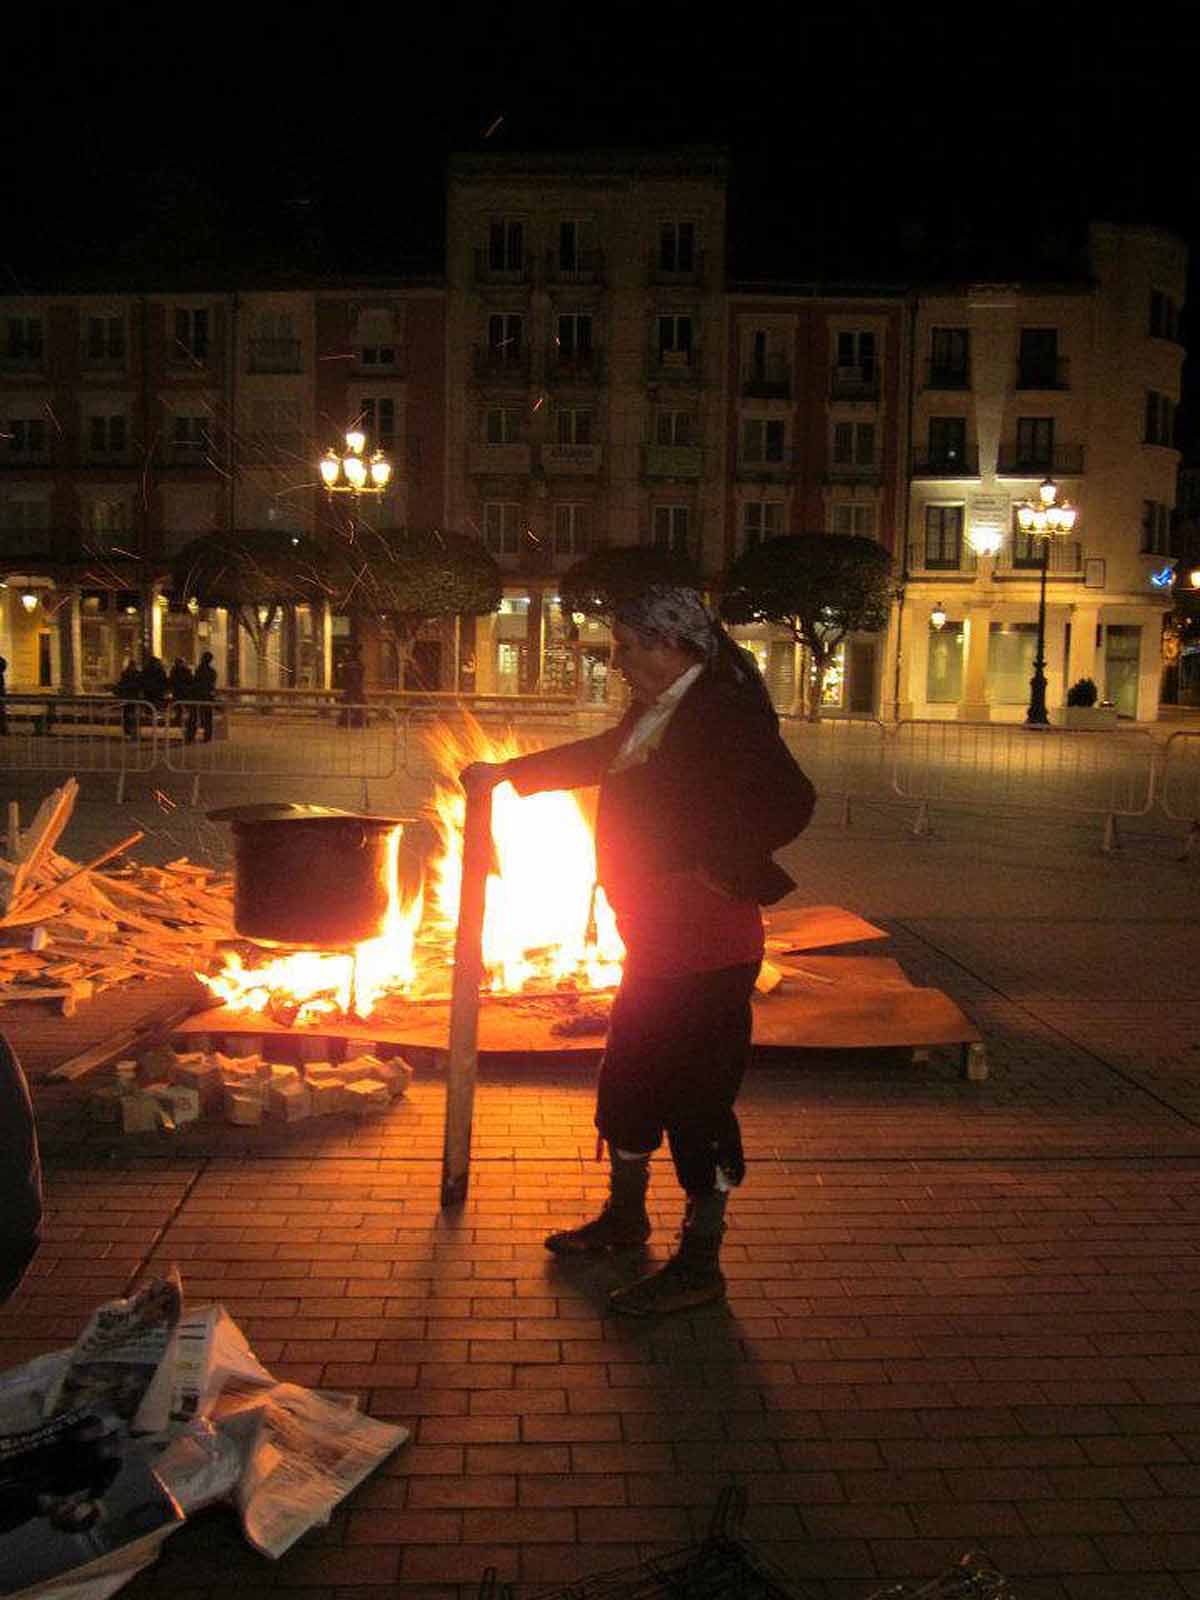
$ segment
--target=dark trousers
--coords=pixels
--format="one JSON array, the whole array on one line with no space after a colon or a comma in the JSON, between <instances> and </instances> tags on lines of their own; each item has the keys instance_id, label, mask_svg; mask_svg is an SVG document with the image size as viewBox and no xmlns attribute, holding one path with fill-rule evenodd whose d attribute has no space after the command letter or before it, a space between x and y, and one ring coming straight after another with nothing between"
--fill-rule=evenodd
<instances>
[{"instance_id":1,"label":"dark trousers","mask_svg":"<svg viewBox=\"0 0 1200 1600\"><path fill-rule=\"evenodd\" d=\"M611 1148L634 1153L656 1150L666 1134L679 1182L689 1195L711 1192L719 1165L731 1185L741 1182L745 1167L735 1103L749 1058L752 1027L750 1001L760 964L752 963L671 978L625 978L615 1000L599 1079L596 1126Z\"/></svg>"}]
</instances>

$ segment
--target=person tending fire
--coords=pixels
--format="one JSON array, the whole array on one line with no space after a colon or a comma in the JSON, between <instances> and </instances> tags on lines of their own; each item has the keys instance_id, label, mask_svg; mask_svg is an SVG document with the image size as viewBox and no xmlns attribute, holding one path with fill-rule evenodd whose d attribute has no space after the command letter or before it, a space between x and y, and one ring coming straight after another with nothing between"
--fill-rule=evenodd
<instances>
[{"instance_id":1,"label":"person tending fire","mask_svg":"<svg viewBox=\"0 0 1200 1600\"><path fill-rule=\"evenodd\" d=\"M684 1310L718 1300L726 1293L719 1262L727 1195L744 1178L745 1160L734 1106L751 1049L751 1001L765 946L760 906L777 901L796 885L771 856L808 826L815 803L815 789L786 749L763 681L752 660L713 619L696 590L659 584L615 609L613 662L633 691L630 709L614 728L594 737L497 763L473 762L460 775L469 794L509 781L520 795L600 784L596 873L614 911L627 954L599 1075L595 1123L610 1155L610 1192L600 1215L578 1227L549 1234L545 1246L560 1257L642 1246L652 1233L646 1206L650 1159L665 1134L687 1205L679 1247L662 1268L609 1296L613 1310L638 1315Z\"/></svg>"}]
</instances>

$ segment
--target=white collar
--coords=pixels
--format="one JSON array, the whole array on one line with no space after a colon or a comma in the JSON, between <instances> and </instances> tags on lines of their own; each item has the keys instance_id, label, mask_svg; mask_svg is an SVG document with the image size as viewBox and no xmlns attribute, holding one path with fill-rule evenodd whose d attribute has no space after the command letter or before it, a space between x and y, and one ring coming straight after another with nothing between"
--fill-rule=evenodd
<instances>
[{"instance_id":1,"label":"white collar","mask_svg":"<svg viewBox=\"0 0 1200 1600\"><path fill-rule=\"evenodd\" d=\"M672 706L682 699L687 690L703 671L704 663L698 662L684 672L656 697L653 706Z\"/></svg>"}]
</instances>

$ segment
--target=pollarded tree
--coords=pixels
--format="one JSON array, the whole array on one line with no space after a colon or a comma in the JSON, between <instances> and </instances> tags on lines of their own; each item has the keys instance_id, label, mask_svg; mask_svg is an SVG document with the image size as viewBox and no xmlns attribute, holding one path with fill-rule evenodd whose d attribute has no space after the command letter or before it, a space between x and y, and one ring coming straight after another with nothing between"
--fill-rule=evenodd
<instances>
[{"instance_id":1,"label":"pollarded tree","mask_svg":"<svg viewBox=\"0 0 1200 1600\"><path fill-rule=\"evenodd\" d=\"M447 617L492 613L500 606L503 582L499 565L475 538L441 529L377 530L357 527L352 540L338 547L333 598L337 609L377 624L396 647L401 685L420 632L429 623Z\"/></svg>"},{"instance_id":2,"label":"pollarded tree","mask_svg":"<svg viewBox=\"0 0 1200 1600\"><path fill-rule=\"evenodd\" d=\"M605 546L593 551L566 570L561 579L560 592L564 613L578 612L593 616L608 615L625 600L634 598L654 583L703 588L700 572L687 557L656 546Z\"/></svg>"},{"instance_id":3,"label":"pollarded tree","mask_svg":"<svg viewBox=\"0 0 1200 1600\"><path fill-rule=\"evenodd\" d=\"M814 683L807 715L814 722L819 716L825 674L836 650L849 633L878 631L885 625L894 587L892 561L888 551L871 539L851 535L812 533L768 538L748 548L728 572L722 586L721 616L734 626L763 621L789 629L795 642L804 646L811 655Z\"/></svg>"},{"instance_id":4,"label":"pollarded tree","mask_svg":"<svg viewBox=\"0 0 1200 1600\"><path fill-rule=\"evenodd\" d=\"M194 598L200 605L226 607L251 638L256 654L258 687L265 687L267 650L271 633L282 607L290 604L311 603L327 600L332 561L328 547L308 534L289 533L278 528L211 533L197 537L182 548L172 560L172 591L182 603Z\"/></svg>"}]
</instances>

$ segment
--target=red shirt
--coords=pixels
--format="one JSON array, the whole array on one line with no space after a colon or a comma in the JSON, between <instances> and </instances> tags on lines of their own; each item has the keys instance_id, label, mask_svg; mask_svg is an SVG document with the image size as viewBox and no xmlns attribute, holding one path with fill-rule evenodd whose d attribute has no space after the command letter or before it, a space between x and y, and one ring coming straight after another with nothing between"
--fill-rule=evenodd
<instances>
[{"instance_id":1,"label":"red shirt","mask_svg":"<svg viewBox=\"0 0 1200 1600\"><path fill-rule=\"evenodd\" d=\"M734 898L709 886L693 871L682 871L662 875L644 886L636 905L623 907L616 920L627 951L624 971L632 978L670 977L760 961L764 952L764 929L758 904Z\"/></svg>"}]
</instances>

